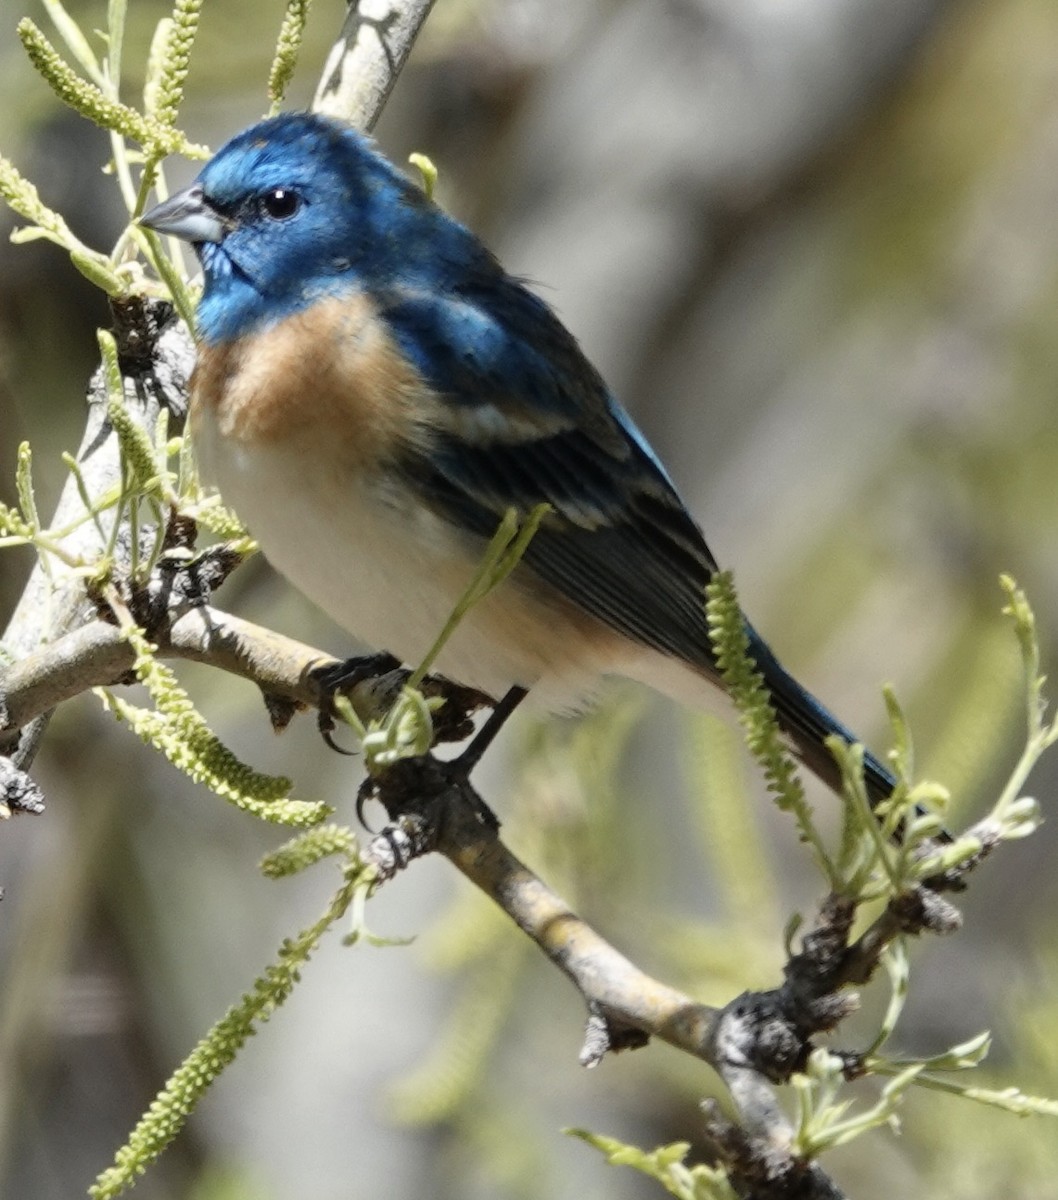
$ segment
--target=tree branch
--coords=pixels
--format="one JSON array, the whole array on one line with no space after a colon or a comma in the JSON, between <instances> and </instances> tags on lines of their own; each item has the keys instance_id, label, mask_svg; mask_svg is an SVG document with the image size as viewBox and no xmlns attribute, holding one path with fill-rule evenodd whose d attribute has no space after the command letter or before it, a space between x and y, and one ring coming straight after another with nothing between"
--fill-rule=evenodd
<instances>
[{"instance_id":1,"label":"tree branch","mask_svg":"<svg viewBox=\"0 0 1058 1200\"><path fill-rule=\"evenodd\" d=\"M323 651L207 604L196 604L147 631L161 658L192 660L227 671L256 684L267 698L278 698L297 708L320 708L328 705L330 694L325 675L341 662ZM127 683L135 653L116 625L98 617L27 656L0 674L0 736L19 730L53 708L91 688ZM427 697L440 696L453 703L454 712L438 714L439 741L463 740L469 732L467 716L486 704L489 698L438 676L429 676L421 687ZM410 673L402 669L358 682L347 694L358 716L365 722L387 711Z\"/></svg>"},{"instance_id":2,"label":"tree branch","mask_svg":"<svg viewBox=\"0 0 1058 1200\"><path fill-rule=\"evenodd\" d=\"M724 1080L740 1120L736 1125L707 1108L707 1127L721 1151L737 1188L744 1183L752 1196L807 1200L840 1200L841 1193L815 1163L798 1158L791 1150L793 1131L772 1087L804 1067L811 1048L809 1037L830 1028L857 1005L854 995L808 994L803 981L812 975L825 988L826 972L803 970L775 991L743 994L722 1009L708 1006L644 973L582 920L560 896L506 848L486 806L455 764L428 757L402 760L365 783L361 797L380 800L392 822L373 839L365 854L384 881L422 854L437 850L498 905L575 985L588 1010L587 1034L580 1061L594 1067L607 1051L640 1046L653 1036L708 1063ZM844 945L851 925L841 905L824 904L817 928L806 939L802 957L831 956L835 937Z\"/></svg>"},{"instance_id":3,"label":"tree branch","mask_svg":"<svg viewBox=\"0 0 1058 1200\"><path fill-rule=\"evenodd\" d=\"M312 106L314 111L343 119L366 131L373 129L415 40L433 5L434 0L355 0L350 6L339 38L329 54Z\"/></svg>"}]
</instances>

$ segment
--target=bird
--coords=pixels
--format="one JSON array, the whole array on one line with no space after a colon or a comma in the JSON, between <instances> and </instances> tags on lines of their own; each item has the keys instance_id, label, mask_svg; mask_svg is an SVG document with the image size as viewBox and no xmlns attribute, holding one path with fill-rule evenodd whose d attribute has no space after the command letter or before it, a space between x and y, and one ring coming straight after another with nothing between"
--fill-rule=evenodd
<instances>
[{"instance_id":1,"label":"bird","mask_svg":"<svg viewBox=\"0 0 1058 1200\"><path fill-rule=\"evenodd\" d=\"M331 117L294 111L259 122L227 141L189 186L161 201L139 220L146 228L190 242L202 267L203 291L197 307L190 426L200 473L244 519L272 565L352 636L409 664L421 662L460 597L505 512L525 516L543 502L549 508L513 574L469 612L443 650L435 669L494 698L525 690L546 709L573 711L592 700L605 676L627 676L692 706L708 706L723 683L710 638L703 593L719 566L663 463L550 306L378 150L370 137ZM779 725L796 756L836 792L842 777L826 738L857 739L787 671L745 617L749 653L772 699ZM878 758L866 751L863 774L872 803L891 795L895 780Z\"/></svg>"}]
</instances>

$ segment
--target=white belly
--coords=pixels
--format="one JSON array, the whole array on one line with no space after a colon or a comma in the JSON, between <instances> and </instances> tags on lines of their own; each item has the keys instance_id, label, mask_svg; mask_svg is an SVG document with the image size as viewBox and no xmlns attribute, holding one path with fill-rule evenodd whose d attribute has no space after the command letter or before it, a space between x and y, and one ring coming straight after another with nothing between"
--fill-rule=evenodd
<instances>
[{"instance_id":1,"label":"white belly","mask_svg":"<svg viewBox=\"0 0 1058 1200\"><path fill-rule=\"evenodd\" d=\"M430 649L475 571L485 546L461 538L448 523L376 479L362 477L323 452L297 454L288 446L237 443L220 438L210 412L196 412L195 445L204 482L215 485L248 526L272 564L344 629L373 649L387 650L416 666ZM534 698L550 709L574 708L595 690L603 672L641 676L645 654L599 625L597 635L571 623L568 612L518 571L465 617L438 660L435 670L498 697L514 684L534 689Z\"/></svg>"}]
</instances>

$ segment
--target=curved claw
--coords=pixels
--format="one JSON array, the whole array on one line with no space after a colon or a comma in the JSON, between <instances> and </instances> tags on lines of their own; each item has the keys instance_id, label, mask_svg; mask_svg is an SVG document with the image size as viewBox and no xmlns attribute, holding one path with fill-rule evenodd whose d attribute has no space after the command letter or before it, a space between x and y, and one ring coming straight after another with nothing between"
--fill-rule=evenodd
<instances>
[{"instance_id":1,"label":"curved claw","mask_svg":"<svg viewBox=\"0 0 1058 1200\"><path fill-rule=\"evenodd\" d=\"M358 757L358 751L346 749L338 744L333 738L332 734L336 727L336 723L330 710L325 710L321 708L318 714L317 721L318 730L326 745L332 750L344 756L351 757Z\"/></svg>"}]
</instances>

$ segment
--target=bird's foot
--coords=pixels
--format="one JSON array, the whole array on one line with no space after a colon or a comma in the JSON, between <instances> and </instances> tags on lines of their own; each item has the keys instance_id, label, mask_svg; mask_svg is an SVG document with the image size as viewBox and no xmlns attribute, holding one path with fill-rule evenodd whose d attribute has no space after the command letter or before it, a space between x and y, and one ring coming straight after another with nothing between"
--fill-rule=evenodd
<instances>
[{"instance_id":1,"label":"bird's foot","mask_svg":"<svg viewBox=\"0 0 1058 1200\"><path fill-rule=\"evenodd\" d=\"M386 651L372 654L352 657L343 661L317 670L314 674L320 690L320 698L317 722L319 731L325 742L331 749L350 756L355 752L346 750L335 742L332 735L336 727L335 697L350 690L368 679L375 679L397 670L401 664L399 659Z\"/></svg>"},{"instance_id":2,"label":"bird's foot","mask_svg":"<svg viewBox=\"0 0 1058 1200\"><path fill-rule=\"evenodd\" d=\"M507 720L527 694L525 688L514 686L498 702L464 751L452 760L441 760L430 754L401 759L364 781L359 791L356 806L358 818L363 822L363 809L368 800L381 801L392 826L398 826L407 833L412 827L417 831L412 841L418 848L415 855L427 852L435 843L438 831L453 807L473 814L476 820L496 831L500 821L469 782L470 774Z\"/></svg>"}]
</instances>

